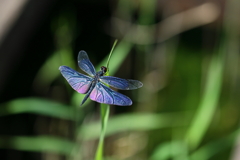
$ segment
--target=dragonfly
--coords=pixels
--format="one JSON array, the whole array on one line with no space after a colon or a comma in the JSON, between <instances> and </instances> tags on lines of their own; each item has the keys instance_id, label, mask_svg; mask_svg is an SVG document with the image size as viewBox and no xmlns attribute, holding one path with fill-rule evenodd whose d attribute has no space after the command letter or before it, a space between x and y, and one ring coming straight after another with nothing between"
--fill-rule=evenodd
<instances>
[{"instance_id":1,"label":"dragonfly","mask_svg":"<svg viewBox=\"0 0 240 160\"><path fill-rule=\"evenodd\" d=\"M126 90L130 90L137 89L143 86L143 83L137 80L128 79L124 79L112 76L105 76L108 70L108 68L104 66L102 66L100 71L96 72L94 67L92 63L91 63L87 54L85 51L81 50L78 55L78 65L84 72L88 74L89 75L82 74L67 66L60 66L59 69L62 75L67 81L73 89L82 94L86 94L84 98L81 103L81 105L83 105L85 101L89 98L94 101L101 103L112 105L124 106L128 106L132 105L132 100L128 97L120 93L113 90L105 85L106 84L117 89Z\"/></svg>"}]
</instances>

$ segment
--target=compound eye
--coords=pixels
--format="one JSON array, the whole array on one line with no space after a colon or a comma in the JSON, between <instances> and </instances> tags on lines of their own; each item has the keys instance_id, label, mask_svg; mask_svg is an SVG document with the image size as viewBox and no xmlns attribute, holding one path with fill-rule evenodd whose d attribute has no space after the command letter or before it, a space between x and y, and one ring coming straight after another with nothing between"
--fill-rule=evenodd
<instances>
[{"instance_id":1,"label":"compound eye","mask_svg":"<svg viewBox=\"0 0 240 160\"><path fill-rule=\"evenodd\" d=\"M103 66L102 65L101 69L103 72L104 73L108 72L107 71L107 67Z\"/></svg>"}]
</instances>

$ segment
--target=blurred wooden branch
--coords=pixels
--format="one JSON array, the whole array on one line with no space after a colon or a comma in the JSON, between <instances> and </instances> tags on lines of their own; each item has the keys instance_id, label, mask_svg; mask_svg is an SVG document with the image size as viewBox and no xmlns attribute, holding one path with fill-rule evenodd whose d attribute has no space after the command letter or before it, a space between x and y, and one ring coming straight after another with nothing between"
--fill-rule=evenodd
<instances>
[{"instance_id":1,"label":"blurred wooden branch","mask_svg":"<svg viewBox=\"0 0 240 160\"><path fill-rule=\"evenodd\" d=\"M16 21L20 14L24 6L28 0L8 0L10 1L4 0L0 0L0 45L4 37L11 27L15 21Z\"/></svg>"},{"instance_id":2,"label":"blurred wooden branch","mask_svg":"<svg viewBox=\"0 0 240 160\"><path fill-rule=\"evenodd\" d=\"M11 74L14 74L14 69L16 69L17 65L20 61L23 55L24 51L31 41L31 39L37 31L37 30L41 25L46 17L46 16L49 11L49 9L56 0L49 1L47 0L0 0L0 78L1 76L0 83L0 95L2 91L3 93L5 83Z\"/></svg>"},{"instance_id":3,"label":"blurred wooden branch","mask_svg":"<svg viewBox=\"0 0 240 160\"><path fill-rule=\"evenodd\" d=\"M179 13L169 17L158 23L153 25L143 25L133 24L130 22L125 21L117 18L113 18L112 21L113 29L114 29L111 33L111 35L118 38L118 39L124 37L128 41L138 44L149 44L158 42L162 42L187 30L214 22L220 14L220 8L216 4L208 2L188 10Z\"/></svg>"}]
</instances>

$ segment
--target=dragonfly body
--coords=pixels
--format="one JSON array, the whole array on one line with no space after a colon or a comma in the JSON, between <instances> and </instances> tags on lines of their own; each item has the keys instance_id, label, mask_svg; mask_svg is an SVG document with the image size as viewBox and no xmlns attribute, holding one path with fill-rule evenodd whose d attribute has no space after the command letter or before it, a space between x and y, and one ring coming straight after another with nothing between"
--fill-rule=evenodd
<instances>
[{"instance_id":1,"label":"dragonfly body","mask_svg":"<svg viewBox=\"0 0 240 160\"><path fill-rule=\"evenodd\" d=\"M143 86L143 85L140 81L127 79L122 79L117 77L109 76L104 76L107 71L106 67L102 66L100 71L96 72L85 51L80 51L78 57L78 64L81 69L90 75L90 76L85 75L77 72L69 67L65 66L60 66L59 69L61 73L71 86L72 88L78 92L86 95L82 101L81 106L86 101L88 97L91 99L100 103L110 104L122 106L127 106L132 105L132 102L130 98L126 96L111 89L104 84L105 83L115 88L125 90L130 90L139 88Z\"/></svg>"},{"instance_id":2,"label":"dragonfly body","mask_svg":"<svg viewBox=\"0 0 240 160\"><path fill-rule=\"evenodd\" d=\"M102 75L104 74L102 70L100 71L98 71L94 77L92 83L91 81L91 85L89 89L86 94L86 95L83 100L82 99L81 105L84 104L85 100L86 101L93 90L97 83L98 81L99 83L99 80L100 76L104 76Z\"/></svg>"}]
</instances>

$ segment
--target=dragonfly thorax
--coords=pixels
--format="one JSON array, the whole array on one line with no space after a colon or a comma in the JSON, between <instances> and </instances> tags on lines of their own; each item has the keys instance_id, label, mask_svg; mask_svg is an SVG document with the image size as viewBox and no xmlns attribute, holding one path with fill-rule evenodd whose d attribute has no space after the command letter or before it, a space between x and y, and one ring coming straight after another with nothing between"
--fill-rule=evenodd
<instances>
[{"instance_id":1,"label":"dragonfly thorax","mask_svg":"<svg viewBox=\"0 0 240 160\"><path fill-rule=\"evenodd\" d=\"M97 81L99 81L99 79L102 75L103 77L103 72L102 71L98 71L95 76L94 79Z\"/></svg>"},{"instance_id":2,"label":"dragonfly thorax","mask_svg":"<svg viewBox=\"0 0 240 160\"><path fill-rule=\"evenodd\" d=\"M103 66L102 66L100 71L97 72L95 76L95 80L98 81L100 80L98 79L102 76L104 76L107 71L107 67Z\"/></svg>"}]
</instances>

